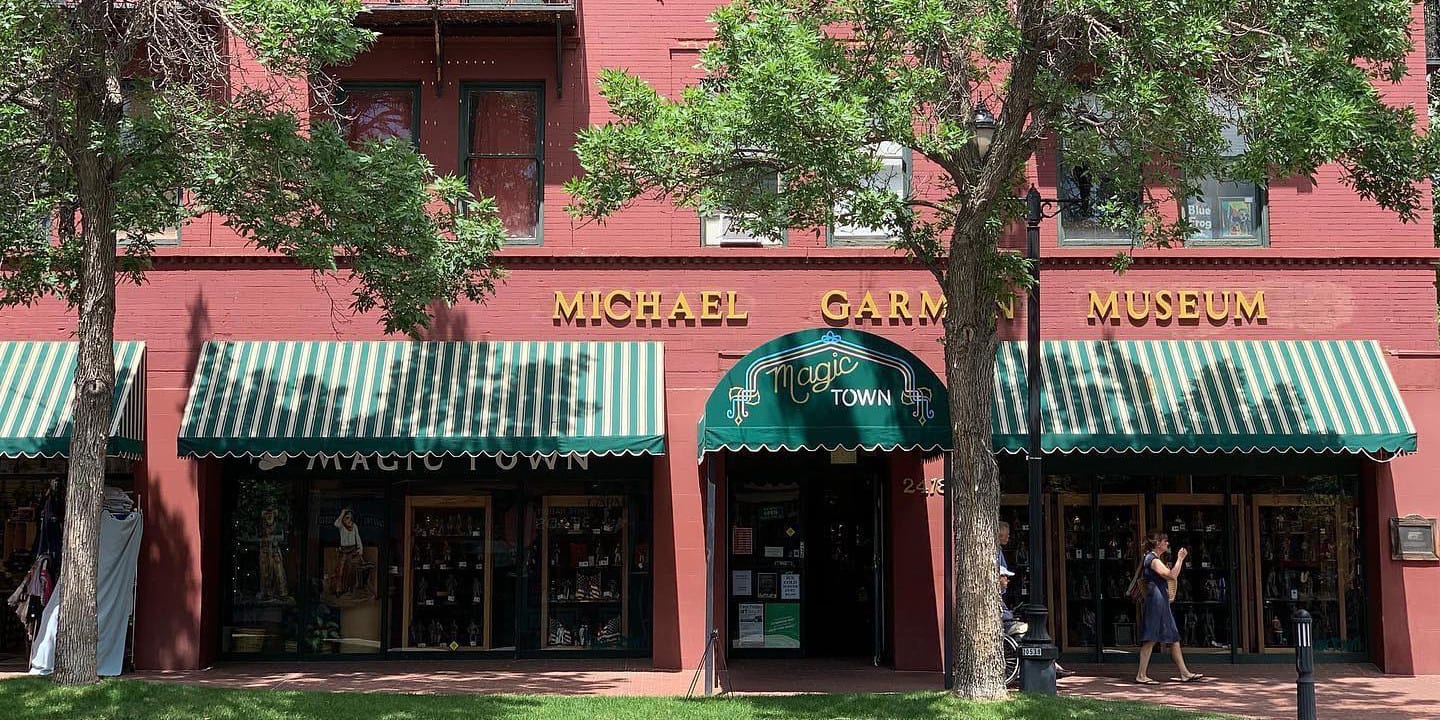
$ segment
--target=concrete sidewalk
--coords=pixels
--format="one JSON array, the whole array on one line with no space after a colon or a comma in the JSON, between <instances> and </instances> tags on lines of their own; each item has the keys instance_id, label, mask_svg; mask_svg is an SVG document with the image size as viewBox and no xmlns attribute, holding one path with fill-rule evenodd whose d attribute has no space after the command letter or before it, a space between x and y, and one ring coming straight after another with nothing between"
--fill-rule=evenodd
<instances>
[{"instance_id":1,"label":"concrete sidewalk","mask_svg":"<svg viewBox=\"0 0 1440 720\"><path fill-rule=\"evenodd\" d=\"M1232 714L1247 717L1280 720L1293 720L1296 716L1296 674L1293 664L1220 665L1194 664L1190 668L1209 677L1189 684L1179 682L1173 664L1155 662L1149 675L1161 683L1157 686L1141 686L1134 683L1135 665L1098 665L1073 667L1077 674L1060 682L1060 692L1109 700L1124 700L1164 704L1179 708ZM1320 664L1316 672L1316 692L1319 718L1430 720L1440 717L1440 677L1407 677L1381 674L1372 664Z\"/></svg>"}]
</instances>

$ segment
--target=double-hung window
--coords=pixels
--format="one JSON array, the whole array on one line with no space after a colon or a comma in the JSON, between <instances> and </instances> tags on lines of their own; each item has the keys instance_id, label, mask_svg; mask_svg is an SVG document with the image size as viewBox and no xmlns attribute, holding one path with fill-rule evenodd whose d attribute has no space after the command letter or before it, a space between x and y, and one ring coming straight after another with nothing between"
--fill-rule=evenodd
<instances>
[{"instance_id":1,"label":"double-hung window","mask_svg":"<svg viewBox=\"0 0 1440 720\"><path fill-rule=\"evenodd\" d=\"M909 191L909 162L903 146L893 142L882 142L874 147L874 152L882 167L866 181L866 189L892 193L904 199ZM892 231L887 228L866 227L852 222L838 222L831 230L831 243L838 245L887 244L894 240ZM850 206L843 199L835 208L836 218L844 218L849 214Z\"/></svg>"},{"instance_id":2,"label":"double-hung window","mask_svg":"<svg viewBox=\"0 0 1440 720\"><path fill-rule=\"evenodd\" d=\"M417 143L419 139L420 96L418 84L384 83L348 84L344 87L339 104L342 132L347 142L355 147L369 140L382 140L396 137L405 138Z\"/></svg>"},{"instance_id":3,"label":"double-hung window","mask_svg":"<svg viewBox=\"0 0 1440 720\"><path fill-rule=\"evenodd\" d=\"M702 215L702 243L708 246L773 246L783 244L781 240L760 236L735 226L736 213L721 211ZM749 175L747 181L757 194L777 194L780 189L780 179L778 173L761 168L751 168L744 171Z\"/></svg>"},{"instance_id":4,"label":"double-hung window","mask_svg":"<svg viewBox=\"0 0 1440 720\"><path fill-rule=\"evenodd\" d=\"M148 242L150 246L178 246L181 241L181 217L184 213L183 203L184 193L182 187L160 192L160 199L164 201L167 208L173 208L177 223L143 235L133 235L124 231L116 232L117 245L122 246L140 241ZM154 87L147 81L127 80L122 82L122 111L128 123L144 122L151 119L152 109L150 102ZM124 141L136 142L138 130L132 126L125 131Z\"/></svg>"},{"instance_id":5,"label":"double-hung window","mask_svg":"<svg viewBox=\"0 0 1440 720\"><path fill-rule=\"evenodd\" d=\"M1223 177L1207 177L1199 182L1200 195L1188 198L1184 208L1185 217L1194 230L1186 240L1189 245L1217 244L1224 245L1261 245L1265 243L1265 187L1251 182L1236 182ZM1233 123L1228 123L1222 131L1228 157L1236 157L1245 152L1249 143Z\"/></svg>"},{"instance_id":6,"label":"double-hung window","mask_svg":"<svg viewBox=\"0 0 1440 720\"><path fill-rule=\"evenodd\" d=\"M473 195L494 198L501 218L512 243L540 243L543 179L543 89L534 85L475 85L465 87L463 107L464 157L467 182Z\"/></svg>"},{"instance_id":7,"label":"double-hung window","mask_svg":"<svg viewBox=\"0 0 1440 720\"><path fill-rule=\"evenodd\" d=\"M1131 234L1115 227L1110 214L1118 209L1139 206L1139 196L1132 191L1121 191L1114 178L1092 172L1088 166L1067 163L1062 146L1058 166L1057 188L1060 199L1067 201L1062 205L1059 225L1061 242L1066 244L1123 245L1132 243Z\"/></svg>"}]
</instances>

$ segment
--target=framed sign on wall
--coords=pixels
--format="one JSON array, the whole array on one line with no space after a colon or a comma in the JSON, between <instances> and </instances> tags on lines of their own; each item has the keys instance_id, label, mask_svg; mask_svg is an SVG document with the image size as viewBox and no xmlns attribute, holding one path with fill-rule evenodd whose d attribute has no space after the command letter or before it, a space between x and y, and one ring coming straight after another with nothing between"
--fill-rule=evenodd
<instances>
[{"instance_id":1,"label":"framed sign on wall","mask_svg":"<svg viewBox=\"0 0 1440 720\"><path fill-rule=\"evenodd\" d=\"M1390 524L1392 547L1392 560L1438 560L1435 533L1437 522L1435 518L1427 518L1417 515L1408 515L1404 517L1391 517Z\"/></svg>"}]
</instances>

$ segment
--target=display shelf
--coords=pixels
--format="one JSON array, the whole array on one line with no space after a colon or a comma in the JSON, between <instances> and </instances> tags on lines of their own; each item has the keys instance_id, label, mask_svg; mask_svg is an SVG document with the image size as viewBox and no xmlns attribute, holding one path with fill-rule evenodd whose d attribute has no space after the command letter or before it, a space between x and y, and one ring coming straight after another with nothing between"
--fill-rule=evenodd
<instances>
[{"instance_id":1,"label":"display shelf","mask_svg":"<svg viewBox=\"0 0 1440 720\"><path fill-rule=\"evenodd\" d=\"M1137 494L1102 494L1096 497L1086 494L1061 494L1059 498L1058 534L1061 538L1058 569L1062 581L1057 589L1060 599L1061 648L1066 652L1104 648L1132 648L1138 645L1139 607L1124 595L1139 560L1138 549L1145 534L1144 496Z\"/></svg>"},{"instance_id":2,"label":"display shelf","mask_svg":"<svg viewBox=\"0 0 1440 720\"><path fill-rule=\"evenodd\" d=\"M1255 627L1261 652L1286 652L1294 647L1293 611L1303 608L1311 613L1314 643L1317 652L1351 650L1351 613L1359 611L1355 603L1363 603L1363 596L1351 589L1361 587L1350 562L1355 542L1343 519L1352 511L1352 504L1342 498L1335 502L1318 502L1314 496L1288 495L1256 495L1253 501L1256 510L1252 516L1251 539L1256 556L1253 568Z\"/></svg>"},{"instance_id":3,"label":"display shelf","mask_svg":"<svg viewBox=\"0 0 1440 720\"><path fill-rule=\"evenodd\" d=\"M629 633L629 574L630 555L624 498L620 496L547 496L543 498L540 521L543 558L541 576L541 647L548 650L567 649L618 648L625 646Z\"/></svg>"},{"instance_id":4,"label":"display shelf","mask_svg":"<svg viewBox=\"0 0 1440 720\"><path fill-rule=\"evenodd\" d=\"M404 568L401 651L456 651L488 649L491 645L492 581L492 510L489 496L411 496L406 499L404 535Z\"/></svg>"},{"instance_id":5,"label":"display shelf","mask_svg":"<svg viewBox=\"0 0 1440 720\"><path fill-rule=\"evenodd\" d=\"M1227 516L1225 494L1157 494L1155 508L1160 524L1157 529L1167 533L1172 553L1187 547L1189 554L1177 585L1177 594L1171 610L1186 649L1202 653L1229 653L1235 622L1232 601L1240 573L1232 564L1226 541Z\"/></svg>"}]
</instances>

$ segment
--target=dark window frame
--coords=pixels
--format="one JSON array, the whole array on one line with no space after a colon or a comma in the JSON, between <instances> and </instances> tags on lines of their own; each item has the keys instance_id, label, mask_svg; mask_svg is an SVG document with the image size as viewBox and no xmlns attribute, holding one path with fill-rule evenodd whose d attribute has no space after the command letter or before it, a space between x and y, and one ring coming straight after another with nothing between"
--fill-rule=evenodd
<instances>
[{"instance_id":1,"label":"dark window frame","mask_svg":"<svg viewBox=\"0 0 1440 720\"><path fill-rule=\"evenodd\" d=\"M536 163L535 196L535 227L533 236L508 236L505 245L528 246L543 245L544 207L544 194L546 99L544 82L470 82L461 84L460 121L461 142L457 143L460 172L468 188L470 184L470 161L474 159L501 158L530 159ZM513 153L473 153L470 146L473 139L471 120L471 103L475 93L487 91L521 91L534 93L536 100L536 136L534 153L529 155Z\"/></svg>"},{"instance_id":2,"label":"dark window frame","mask_svg":"<svg viewBox=\"0 0 1440 720\"><path fill-rule=\"evenodd\" d=\"M340 94L335 105L343 106L351 92L376 91L395 91L408 90L413 97L411 119L411 140L417 149L420 145L421 124L422 110L421 112L422 94L420 81L345 81L340 83ZM343 122L344 118L336 117Z\"/></svg>"},{"instance_id":3,"label":"dark window frame","mask_svg":"<svg viewBox=\"0 0 1440 720\"><path fill-rule=\"evenodd\" d=\"M1122 235L1117 232L1114 236L1101 238L1083 237L1067 237L1065 229L1065 212L1063 211L1056 215L1057 231L1057 241L1059 245L1081 247L1127 247L1136 244L1133 235ZM1072 199L1065 194L1064 176L1070 167L1065 161L1063 142L1057 141L1054 146L1055 170L1055 188L1057 197L1062 199ZM1105 202L1103 198L1098 198L1092 194L1091 199L1092 208ZM1137 196L1137 206L1139 201Z\"/></svg>"}]
</instances>

